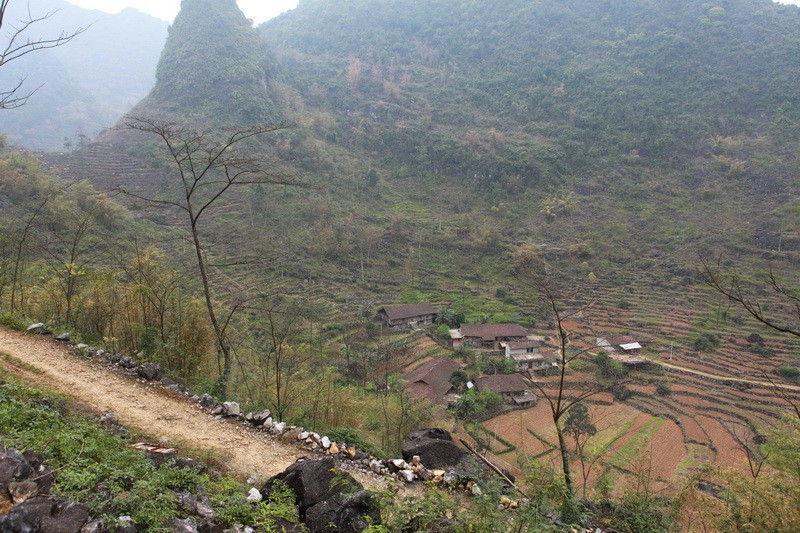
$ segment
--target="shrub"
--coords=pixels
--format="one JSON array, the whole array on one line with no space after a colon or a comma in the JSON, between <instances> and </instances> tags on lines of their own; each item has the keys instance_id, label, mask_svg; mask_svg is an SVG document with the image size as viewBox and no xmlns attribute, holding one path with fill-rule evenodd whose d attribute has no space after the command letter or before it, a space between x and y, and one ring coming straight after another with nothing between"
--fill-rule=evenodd
<instances>
[{"instance_id":1,"label":"shrub","mask_svg":"<svg viewBox=\"0 0 800 533\"><path fill-rule=\"evenodd\" d=\"M618 307L622 309L629 309L632 307L631 306L630 302L626 299L621 299L618 303Z\"/></svg>"},{"instance_id":2,"label":"shrub","mask_svg":"<svg viewBox=\"0 0 800 533\"><path fill-rule=\"evenodd\" d=\"M6 313L1 315L0 316L0 325L7 327L14 330L23 331L27 328L25 326L17 316L10 313Z\"/></svg>"},{"instance_id":3,"label":"shrub","mask_svg":"<svg viewBox=\"0 0 800 533\"><path fill-rule=\"evenodd\" d=\"M778 367L777 371L779 375L785 378L790 379L795 379L800 378L800 368L796 367L788 366L784 365L779 367Z\"/></svg>"},{"instance_id":4,"label":"shrub","mask_svg":"<svg viewBox=\"0 0 800 533\"><path fill-rule=\"evenodd\" d=\"M619 386L612 389L612 394L614 398L618 401L625 401L635 394L631 390L624 386Z\"/></svg>"},{"instance_id":5,"label":"shrub","mask_svg":"<svg viewBox=\"0 0 800 533\"><path fill-rule=\"evenodd\" d=\"M660 396L667 396L671 395L671 390L669 386L665 383L662 382L657 384L656 389L656 394Z\"/></svg>"},{"instance_id":6,"label":"shrub","mask_svg":"<svg viewBox=\"0 0 800 533\"><path fill-rule=\"evenodd\" d=\"M693 342L694 349L700 351L711 351L717 348L721 344L721 340L719 336L710 332L703 332L696 336Z\"/></svg>"}]
</instances>

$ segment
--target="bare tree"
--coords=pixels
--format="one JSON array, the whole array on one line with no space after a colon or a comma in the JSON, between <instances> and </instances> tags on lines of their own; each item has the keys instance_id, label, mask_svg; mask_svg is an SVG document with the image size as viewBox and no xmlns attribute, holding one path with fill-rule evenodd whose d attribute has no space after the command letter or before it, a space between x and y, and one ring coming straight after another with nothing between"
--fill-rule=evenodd
<instances>
[{"instance_id":1,"label":"bare tree","mask_svg":"<svg viewBox=\"0 0 800 533\"><path fill-rule=\"evenodd\" d=\"M222 359L222 368L215 392L219 396L224 398L233 364L233 352L213 296L209 272L209 264L200 234L200 222L217 201L233 188L250 185L273 184L304 186L302 182L288 178L282 173L277 171L274 164L251 157L241 155L237 149L242 142L255 137L284 129L286 125L262 125L214 135L208 132L198 132L171 122L142 117L128 116L124 128L154 135L159 138L165 149L179 180L177 198L161 198L149 197L121 188L121 192L129 196L152 204L180 210L184 213L195 251L208 314L216 339L218 352Z\"/></svg>"},{"instance_id":2,"label":"bare tree","mask_svg":"<svg viewBox=\"0 0 800 533\"><path fill-rule=\"evenodd\" d=\"M567 392L566 372L570 363L589 353L592 349L575 349L571 347L571 339L574 334L566 329L565 323L594 305L595 299L592 295L585 304L568 311L563 309L553 281L548 279L538 268L534 269L526 268L517 270L517 279L530 288L535 289L544 300L552 316L558 334L558 356L559 360L558 379L554 392L534 381L533 384L548 403L557 436L567 501L572 503L575 495L570 464L569 451L562 426L562 420L572 407L597 394L608 391L621 384L621 379L616 379L593 382L584 384L581 389L571 394Z\"/></svg>"},{"instance_id":3,"label":"bare tree","mask_svg":"<svg viewBox=\"0 0 800 533\"><path fill-rule=\"evenodd\" d=\"M53 16L56 12L49 12L39 16L34 16L28 3L27 16L21 20L16 21L16 25L7 19L8 11L11 0L0 0L0 30L11 28L4 40L4 44L0 44L0 68L31 53L64 45L87 29L82 27L71 33L62 31L59 35L51 38L39 37L32 38L27 35L31 28ZM21 90L27 79L22 78L9 87L0 88L0 109L11 109L23 106L39 88L28 91Z\"/></svg>"},{"instance_id":4,"label":"bare tree","mask_svg":"<svg viewBox=\"0 0 800 533\"><path fill-rule=\"evenodd\" d=\"M304 308L297 301L284 304L280 303L262 308L261 313L263 317L263 331L257 333L252 340L256 343L254 349L260 361L259 370L262 375L262 381L265 387L270 390L269 401L277 420L283 421L303 391L298 381L313 356L313 352L310 347L296 344L295 340L303 321Z\"/></svg>"}]
</instances>

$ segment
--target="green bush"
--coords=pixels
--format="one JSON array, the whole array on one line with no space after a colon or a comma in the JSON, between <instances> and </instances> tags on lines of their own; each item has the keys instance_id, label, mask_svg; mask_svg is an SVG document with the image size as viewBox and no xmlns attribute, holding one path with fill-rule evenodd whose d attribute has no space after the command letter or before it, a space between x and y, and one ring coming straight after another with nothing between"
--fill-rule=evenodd
<instances>
[{"instance_id":1,"label":"green bush","mask_svg":"<svg viewBox=\"0 0 800 533\"><path fill-rule=\"evenodd\" d=\"M5 313L0 316L0 325L7 327L14 330L21 331L25 331L26 327L25 326L19 317L10 313Z\"/></svg>"},{"instance_id":2,"label":"green bush","mask_svg":"<svg viewBox=\"0 0 800 533\"><path fill-rule=\"evenodd\" d=\"M788 366L784 365L779 367L778 367L777 371L779 375L785 378L790 379L796 379L800 378L800 368L796 367Z\"/></svg>"},{"instance_id":3,"label":"green bush","mask_svg":"<svg viewBox=\"0 0 800 533\"><path fill-rule=\"evenodd\" d=\"M721 340L719 336L710 332L703 332L696 336L692 344L695 350L702 351L711 351L720 346Z\"/></svg>"},{"instance_id":4,"label":"green bush","mask_svg":"<svg viewBox=\"0 0 800 533\"><path fill-rule=\"evenodd\" d=\"M671 395L671 390L669 386L665 383L662 382L657 384L656 389L656 394L660 396L667 396Z\"/></svg>"}]
</instances>

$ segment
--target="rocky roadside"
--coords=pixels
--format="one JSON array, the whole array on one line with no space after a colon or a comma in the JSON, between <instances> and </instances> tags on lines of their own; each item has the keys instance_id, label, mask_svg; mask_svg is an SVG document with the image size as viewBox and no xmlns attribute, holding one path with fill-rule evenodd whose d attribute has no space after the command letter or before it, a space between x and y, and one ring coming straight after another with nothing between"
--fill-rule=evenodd
<instances>
[{"instance_id":1,"label":"rocky roadside","mask_svg":"<svg viewBox=\"0 0 800 533\"><path fill-rule=\"evenodd\" d=\"M111 367L129 378L183 395L204 411L217 418L241 424L251 430L306 451L309 457L324 457L333 459L339 468L362 476L373 477L379 486L386 486L387 482L397 481L406 486L430 482L451 489L462 489L477 495L481 493L479 481L493 474L478 461L470 457L456 444L445 430L426 430L415 432L403 446L402 458L377 458L357 449L352 443L337 442L327 436L296 426L273 420L271 410L243 413L238 403L233 401L218 402L208 394L196 395L185 386L164 376L160 365L152 362L139 363L129 356L113 353L84 344L72 346L75 353ZM28 333L52 337L52 331L41 322L27 327ZM67 332L52 338L68 347L72 339Z\"/></svg>"}]
</instances>

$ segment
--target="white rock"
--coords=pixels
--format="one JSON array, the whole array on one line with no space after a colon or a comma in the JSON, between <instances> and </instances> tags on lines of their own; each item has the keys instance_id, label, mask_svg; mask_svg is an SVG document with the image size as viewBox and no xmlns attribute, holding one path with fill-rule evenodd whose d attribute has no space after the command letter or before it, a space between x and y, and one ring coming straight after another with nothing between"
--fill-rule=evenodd
<instances>
[{"instance_id":1,"label":"white rock","mask_svg":"<svg viewBox=\"0 0 800 533\"><path fill-rule=\"evenodd\" d=\"M407 483L410 483L414 481L415 476L414 472L410 470L405 469L398 472Z\"/></svg>"},{"instance_id":2,"label":"white rock","mask_svg":"<svg viewBox=\"0 0 800 533\"><path fill-rule=\"evenodd\" d=\"M397 468L401 470L404 470L408 468L408 464L402 459L394 459L396 460L392 460L392 464Z\"/></svg>"},{"instance_id":3,"label":"white rock","mask_svg":"<svg viewBox=\"0 0 800 533\"><path fill-rule=\"evenodd\" d=\"M254 502L258 502L262 501L262 495L258 489L256 488L251 488L249 492L247 497L247 501Z\"/></svg>"},{"instance_id":4,"label":"white rock","mask_svg":"<svg viewBox=\"0 0 800 533\"><path fill-rule=\"evenodd\" d=\"M370 470L377 474L381 473L382 467L381 461L373 460L369 462L369 466Z\"/></svg>"},{"instance_id":5,"label":"white rock","mask_svg":"<svg viewBox=\"0 0 800 533\"><path fill-rule=\"evenodd\" d=\"M36 323L29 326L28 325L27 331L30 331L45 327L43 323Z\"/></svg>"},{"instance_id":6,"label":"white rock","mask_svg":"<svg viewBox=\"0 0 800 533\"><path fill-rule=\"evenodd\" d=\"M76 347L77 349L81 350L85 349L89 347L88 345L83 343L79 343Z\"/></svg>"},{"instance_id":7,"label":"white rock","mask_svg":"<svg viewBox=\"0 0 800 533\"><path fill-rule=\"evenodd\" d=\"M476 483L474 486L473 484L471 491L474 496L480 496L482 495L482 491L478 485Z\"/></svg>"},{"instance_id":8,"label":"white rock","mask_svg":"<svg viewBox=\"0 0 800 533\"><path fill-rule=\"evenodd\" d=\"M323 448L327 450L331 446L331 442L329 438L327 436L323 436L321 439L321 444Z\"/></svg>"},{"instance_id":9,"label":"white rock","mask_svg":"<svg viewBox=\"0 0 800 533\"><path fill-rule=\"evenodd\" d=\"M282 422L280 422L274 425L274 430L279 433L282 433L286 428L286 423Z\"/></svg>"},{"instance_id":10,"label":"white rock","mask_svg":"<svg viewBox=\"0 0 800 533\"><path fill-rule=\"evenodd\" d=\"M305 432L305 431L298 435L298 440L305 441L309 436L309 432Z\"/></svg>"},{"instance_id":11,"label":"white rock","mask_svg":"<svg viewBox=\"0 0 800 533\"><path fill-rule=\"evenodd\" d=\"M273 419L272 417L268 417L265 421L263 425L263 426L270 427L273 425Z\"/></svg>"}]
</instances>

